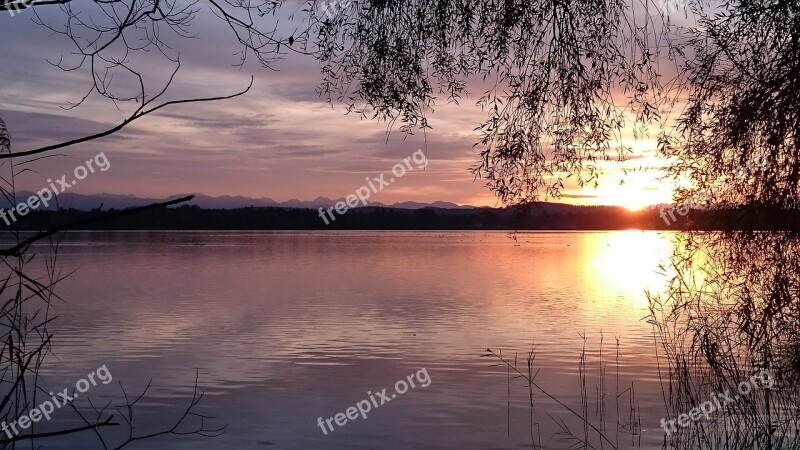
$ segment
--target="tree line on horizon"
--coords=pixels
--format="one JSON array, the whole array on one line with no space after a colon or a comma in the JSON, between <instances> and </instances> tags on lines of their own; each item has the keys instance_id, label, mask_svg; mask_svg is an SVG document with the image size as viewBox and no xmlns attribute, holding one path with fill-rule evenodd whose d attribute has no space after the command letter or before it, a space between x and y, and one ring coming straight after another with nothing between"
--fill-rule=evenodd
<instances>
[{"instance_id":1,"label":"tree line on horizon","mask_svg":"<svg viewBox=\"0 0 800 450\"><path fill-rule=\"evenodd\" d=\"M37 211L30 214L25 225L32 231L83 221L87 224L73 229L80 230L346 230L620 230L633 229L656 230L800 230L800 212L781 209L772 210L745 208L726 210L692 210L684 216L677 215L675 221L665 221L659 208L631 211L615 206L582 206L560 205L556 208L540 209L496 208L448 209L428 207L414 210L382 207L354 208L327 224L321 220L316 209L273 207L249 207L230 209L213 209L182 205L171 208L157 208L120 217L101 220L96 219L126 211L111 209L103 212L66 209L55 211Z\"/></svg>"}]
</instances>

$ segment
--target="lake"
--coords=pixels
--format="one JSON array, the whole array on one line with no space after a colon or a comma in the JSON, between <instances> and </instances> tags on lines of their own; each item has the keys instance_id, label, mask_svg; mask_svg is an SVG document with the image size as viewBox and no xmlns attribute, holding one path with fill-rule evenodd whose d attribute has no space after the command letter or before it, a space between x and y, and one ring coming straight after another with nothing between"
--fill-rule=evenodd
<instances>
[{"instance_id":1,"label":"lake","mask_svg":"<svg viewBox=\"0 0 800 450\"><path fill-rule=\"evenodd\" d=\"M285 449L334 448L531 448L533 442L546 448L565 449L575 444L551 417L560 418L580 437L584 427L567 408L537 391L532 407L524 380L508 378L508 368L492 357L481 357L488 348L514 359L524 369L526 352L535 349L536 384L576 412L585 408L591 418L598 416L597 402L604 401L605 431L619 448L661 447L664 434L658 423L666 416L651 325L643 321L649 310L644 290L661 291L667 283L658 267L673 251L673 233L625 231L621 232L537 232L516 234L516 241L503 232L82 232L70 233L60 245L57 263L63 274L75 270L56 291L65 300L52 303L59 318L50 327L54 337L53 355L43 373L46 386L59 391L104 364L114 381L93 387L86 395L97 405L120 400L120 381L129 396L137 396L152 379L152 386L136 406L136 433L143 433L174 422L191 400L195 378L205 395L195 411L212 417L210 427L227 425L226 433L214 438L170 436L142 441L132 448ZM98 448L95 434L89 432L44 442L50 448ZM376 400L367 414L338 426L335 416L371 396ZM410 377L417 386L383 404L375 392L395 392L396 382ZM52 422L62 426L80 424L78 416L66 407L55 412ZM416 378L424 368L429 385ZM333 428L317 423L333 417ZM636 426L624 431L633 413ZM33 247L45 254L45 245Z\"/></svg>"}]
</instances>

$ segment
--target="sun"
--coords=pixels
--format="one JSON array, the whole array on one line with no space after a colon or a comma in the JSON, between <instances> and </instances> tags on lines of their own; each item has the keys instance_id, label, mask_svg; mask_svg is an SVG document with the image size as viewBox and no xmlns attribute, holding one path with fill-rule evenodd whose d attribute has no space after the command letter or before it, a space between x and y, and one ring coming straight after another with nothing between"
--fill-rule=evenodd
<instances>
[{"instance_id":1,"label":"sun","mask_svg":"<svg viewBox=\"0 0 800 450\"><path fill-rule=\"evenodd\" d=\"M624 184L606 185L601 185L594 189L588 190L584 193L590 193L597 198L595 203L601 205L607 205L623 207L631 211L638 211L660 203L669 203L672 197L673 189L664 183L660 183L653 175L649 176L641 176L627 179Z\"/></svg>"},{"instance_id":2,"label":"sun","mask_svg":"<svg viewBox=\"0 0 800 450\"><path fill-rule=\"evenodd\" d=\"M623 207L631 211L638 211L654 204L654 199L650 196L648 191L641 191L633 188L629 188L623 192L617 193L616 192L608 196L608 204Z\"/></svg>"}]
</instances>

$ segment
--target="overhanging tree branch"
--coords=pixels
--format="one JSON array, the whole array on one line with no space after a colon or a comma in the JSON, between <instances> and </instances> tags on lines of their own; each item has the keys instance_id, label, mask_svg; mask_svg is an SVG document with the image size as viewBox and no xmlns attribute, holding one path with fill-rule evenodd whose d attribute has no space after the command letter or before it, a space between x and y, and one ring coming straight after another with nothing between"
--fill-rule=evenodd
<instances>
[{"instance_id":1,"label":"overhanging tree branch","mask_svg":"<svg viewBox=\"0 0 800 450\"><path fill-rule=\"evenodd\" d=\"M0 153L0 160L5 159L28 156L56 150L109 136L121 130L138 119L166 107L176 105L192 103L209 102L230 99L243 95L249 91L253 84L253 77L251 77L251 81L246 89L231 95L214 97L169 101L145 110L139 109L118 125L102 132L39 148L25 151L10 153Z\"/></svg>"}]
</instances>

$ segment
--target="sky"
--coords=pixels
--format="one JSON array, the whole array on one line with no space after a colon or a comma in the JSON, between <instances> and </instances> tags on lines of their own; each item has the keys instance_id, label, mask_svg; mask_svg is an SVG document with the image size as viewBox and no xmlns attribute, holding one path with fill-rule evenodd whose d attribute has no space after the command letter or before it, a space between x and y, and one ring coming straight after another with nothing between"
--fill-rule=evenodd
<instances>
[{"instance_id":1,"label":"sky","mask_svg":"<svg viewBox=\"0 0 800 450\"><path fill-rule=\"evenodd\" d=\"M319 62L308 56L290 54L268 71L251 61L237 68L239 47L230 34L208 10L201 10L191 29L196 38L175 40L174 50L180 52L181 67L167 95L169 99L232 94L245 88L253 76L253 88L244 96L220 102L175 106L141 119L110 137L64 149L57 155L29 163L17 180L17 189L39 190L101 151L105 153L112 168L92 174L72 187L70 191L87 194L110 193L159 198L177 194L235 195L284 201L292 199L343 198L365 184L365 177L376 177L423 147L430 162L425 169L410 172L371 198L381 203L446 201L462 204L501 206L492 193L468 171L476 162L480 148L472 146L480 139L475 127L487 116L475 106L476 96L465 96L460 106L438 101L429 118L432 129L412 136L388 131L386 124L346 114L344 106L319 97L315 89L321 79ZM0 78L0 115L11 131L13 151L22 151L104 130L122 121L128 108L92 97L75 109L64 108L82 97L90 86L87 71L64 72L50 64L60 60L70 64L70 42L33 21L37 18L56 26L61 20L58 9L43 9L13 15L0 14ZM604 163L600 188L568 186L561 201L582 204L614 204L633 208L670 201L671 188L659 179L664 162L655 157L654 141L633 142L637 157L625 163ZM133 61L141 68L151 92L160 89L173 67L151 54ZM130 80L115 78L114 85L124 90Z\"/></svg>"}]
</instances>

